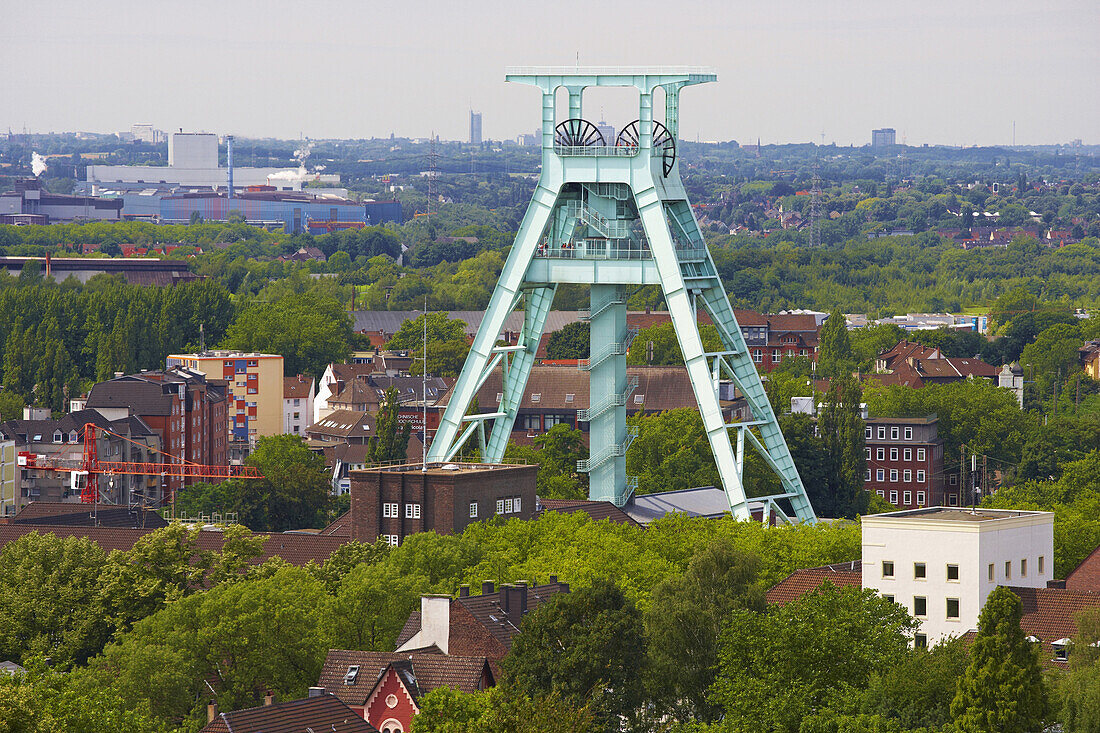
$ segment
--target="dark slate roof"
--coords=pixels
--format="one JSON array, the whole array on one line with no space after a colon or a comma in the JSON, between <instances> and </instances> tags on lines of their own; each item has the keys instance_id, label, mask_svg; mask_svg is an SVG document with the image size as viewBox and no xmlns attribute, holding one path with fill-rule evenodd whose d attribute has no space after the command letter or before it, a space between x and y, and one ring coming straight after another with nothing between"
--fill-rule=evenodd
<instances>
[{"instance_id":1,"label":"dark slate roof","mask_svg":"<svg viewBox=\"0 0 1100 733\"><path fill-rule=\"evenodd\" d=\"M510 648L512 639L519 631L518 627L510 621L502 609L500 601L501 590L494 593L455 599L452 603L459 603L506 648ZM528 587L527 598L527 611L531 612L540 605L559 593L568 592L568 585L561 583L544 584Z\"/></svg>"},{"instance_id":2,"label":"dark slate roof","mask_svg":"<svg viewBox=\"0 0 1100 733\"><path fill-rule=\"evenodd\" d=\"M169 384L134 375L130 375L95 384L89 393L86 405L90 408L129 408L138 415L150 415L167 416L172 414L173 396L167 392Z\"/></svg>"},{"instance_id":3,"label":"dark slate roof","mask_svg":"<svg viewBox=\"0 0 1100 733\"><path fill-rule=\"evenodd\" d=\"M712 486L636 495L622 509L635 520L643 524L647 524L670 513L682 513L688 516L717 517L727 514L730 508L728 499L723 489Z\"/></svg>"},{"instance_id":4,"label":"dark slate roof","mask_svg":"<svg viewBox=\"0 0 1100 733\"><path fill-rule=\"evenodd\" d=\"M310 730L316 733L378 733L376 729L333 694L323 694L316 697L309 697L288 702L218 714L214 720L201 729L201 733L305 733Z\"/></svg>"},{"instance_id":5,"label":"dark slate roof","mask_svg":"<svg viewBox=\"0 0 1100 733\"><path fill-rule=\"evenodd\" d=\"M49 502L35 501L23 506L10 520L12 524L23 525L51 525L97 527L115 527L145 529L154 529L167 526L168 522L157 513L137 507L92 505L69 502Z\"/></svg>"},{"instance_id":6,"label":"dark slate roof","mask_svg":"<svg viewBox=\"0 0 1100 733\"><path fill-rule=\"evenodd\" d=\"M465 692L479 691L482 677L487 673L493 679L491 667L485 657L447 656L432 647L435 651L399 652L392 653L333 649L329 651L320 675L318 685L348 704L359 706L365 705L387 669L393 666L414 699L439 687L446 686ZM345 678L352 666L358 666L359 670L352 684L345 684Z\"/></svg>"},{"instance_id":7,"label":"dark slate roof","mask_svg":"<svg viewBox=\"0 0 1100 733\"><path fill-rule=\"evenodd\" d=\"M589 515L593 521L609 520L613 523L640 526L638 522L611 502L607 501L567 500L539 499L539 504L542 508L533 518L537 519L541 511L553 511L563 513L583 512Z\"/></svg>"},{"instance_id":8,"label":"dark slate roof","mask_svg":"<svg viewBox=\"0 0 1100 733\"><path fill-rule=\"evenodd\" d=\"M73 537L88 537L106 551L131 549L140 538L150 533L153 529L137 529L118 527L97 527L19 524L0 525L0 548L24 535L34 531L44 534L52 534L60 538ZM339 547L347 542L350 538L333 535L324 536L314 533L254 533L258 536L266 537L263 553L255 562L260 563L274 556L280 557L291 565L303 566L310 561L323 562ZM199 534L198 545L199 550L220 551L225 535L219 531L204 531Z\"/></svg>"},{"instance_id":9,"label":"dark slate roof","mask_svg":"<svg viewBox=\"0 0 1100 733\"><path fill-rule=\"evenodd\" d=\"M818 567L796 570L766 592L766 598L769 603L782 605L796 600L820 587L826 580L838 587L862 587L862 564L859 560Z\"/></svg>"},{"instance_id":10,"label":"dark slate roof","mask_svg":"<svg viewBox=\"0 0 1100 733\"><path fill-rule=\"evenodd\" d=\"M307 435L321 435L332 436L345 439L354 438L366 439L374 436L375 417L366 411L336 410L305 429Z\"/></svg>"}]
</instances>

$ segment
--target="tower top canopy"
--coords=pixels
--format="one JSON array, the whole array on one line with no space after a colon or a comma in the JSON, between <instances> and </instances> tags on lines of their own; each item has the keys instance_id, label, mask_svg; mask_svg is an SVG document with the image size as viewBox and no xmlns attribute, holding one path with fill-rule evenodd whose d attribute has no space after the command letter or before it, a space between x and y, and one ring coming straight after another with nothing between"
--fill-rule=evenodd
<instances>
[{"instance_id":1,"label":"tower top canopy","mask_svg":"<svg viewBox=\"0 0 1100 733\"><path fill-rule=\"evenodd\" d=\"M593 86L616 87L634 87L645 93L651 93L656 87L666 85L685 86L717 81L717 71L712 67L674 66L641 66L637 67L623 66L549 66L545 67L506 67L506 81L534 85L548 92L563 86L577 88Z\"/></svg>"}]
</instances>

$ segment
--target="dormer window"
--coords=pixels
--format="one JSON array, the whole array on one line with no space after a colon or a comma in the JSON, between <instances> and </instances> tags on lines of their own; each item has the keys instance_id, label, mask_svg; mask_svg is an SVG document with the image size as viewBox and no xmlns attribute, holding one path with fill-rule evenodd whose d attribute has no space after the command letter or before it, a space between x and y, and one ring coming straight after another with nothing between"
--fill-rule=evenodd
<instances>
[{"instance_id":1,"label":"dormer window","mask_svg":"<svg viewBox=\"0 0 1100 733\"><path fill-rule=\"evenodd\" d=\"M53 443L64 443L64 434L59 430L53 434Z\"/></svg>"},{"instance_id":2,"label":"dormer window","mask_svg":"<svg viewBox=\"0 0 1100 733\"><path fill-rule=\"evenodd\" d=\"M1055 661L1068 661L1068 648L1071 642L1070 638L1062 638L1051 643Z\"/></svg>"},{"instance_id":3,"label":"dormer window","mask_svg":"<svg viewBox=\"0 0 1100 733\"><path fill-rule=\"evenodd\" d=\"M71 431L69 434L69 443L75 443L79 442L78 435L76 431Z\"/></svg>"},{"instance_id":4,"label":"dormer window","mask_svg":"<svg viewBox=\"0 0 1100 733\"><path fill-rule=\"evenodd\" d=\"M350 665L344 678L344 684L349 686L355 684L360 669L360 665Z\"/></svg>"}]
</instances>

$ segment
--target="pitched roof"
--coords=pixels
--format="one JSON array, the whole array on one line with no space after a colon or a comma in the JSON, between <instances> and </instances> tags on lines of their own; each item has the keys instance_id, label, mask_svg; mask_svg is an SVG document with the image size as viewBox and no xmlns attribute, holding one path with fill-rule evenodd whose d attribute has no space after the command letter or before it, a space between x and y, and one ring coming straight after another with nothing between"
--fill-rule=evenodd
<instances>
[{"instance_id":1,"label":"pitched roof","mask_svg":"<svg viewBox=\"0 0 1100 733\"><path fill-rule=\"evenodd\" d=\"M330 693L293 701L218 714L214 720L201 729L201 733L304 733L309 730L319 733L377 733L376 729L338 698Z\"/></svg>"},{"instance_id":2,"label":"pitched roof","mask_svg":"<svg viewBox=\"0 0 1100 733\"><path fill-rule=\"evenodd\" d=\"M365 438L374 436L375 417L366 411L336 410L305 429L307 435L317 434L345 438Z\"/></svg>"},{"instance_id":3,"label":"pitched roof","mask_svg":"<svg viewBox=\"0 0 1100 733\"><path fill-rule=\"evenodd\" d=\"M87 537L108 552L115 550L129 551L139 539L155 530L117 527L96 527L22 524L0 525L0 548L21 537L34 531L44 534L52 534L59 538L76 537ZM314 533L254 533L266 539L262 555L253 562L258 564L274 556L280 557L292 565L303 566L310 561L323 562L339 547L349 541L349 538L336 535L326 536ZM219 531L204 530L199 534L197 545L200 550L220 551L224 540L224 534Z\"/></svg>"},{"instance_id":4,"label":"pitched roof","mask_svg":"<svg viewBox=\"0 0 1100 733\"><path fill-rule=\"evenodd\" d=\"M1066 590L1081 592L1100 592L1100 545L1066 576Z\"/></svg>"},{"instance_id":5,"label":"pitched roof","mask_svg":"<svg viewBox=\"0 0 1100 733\"><path fill-rule=\"evenodd\" d=\"M611 502L607 501L567 500L539 499L538 504L543 508L535 514L533 519L537 519L543 511L553 511L572 514L579 511L588 514L593 521L609 520L613 523L640 526L637 521Z\"/></svg>"},{"instance_id":6,"label":"pitched roof","mask_svg":"<svg viewBox=\"0 0 1100 733\"><path fill-rule=\"evenodd\" d=\"M813 592L827 580L836 587L861 587L862 583L861 561L857 560L818 567L796 570L766 592L766 598L769 603L782 605L801 598L805 594Z\"/></svg>"},{"instance_id":7,"label":"pitched roof","mask_svg":"<svg viewBox=\"0 0 1100 733\"><path fill-rule=\"evenodd\" d=\"M71 502L53 502L33 501L20 509L10 520L12 524L59 525L97 527L121 527L154 529L167 526L168 522L155 512L136 507L116 506L97 506Z\"/></svg>"},{"instance_id":8,"label":"pitched roof","mask_svg":"<svg viewBox=\"0 0 1100 733\"><path fill-rule=\"evenodd\" d=\"M95 384L90 391L85 405L89 408L129 408L137 415L148 415L167 416L172 414L174 398L170 391L169 383L154 381L145 377L134 375L130 375Z\"/></svg>"},{"instance_id":9,"label":"pitched roof","mask_svg":"<svg viewBox=\"0 0 1100 733\"><path fill-rule=\"evenodd\" d=\"M402 665L406 674L402 678L414 699L444 685L464 692L474 692L481 689L481 680L486 673L492 680L492 672L486 657L447 656L436 650L432 652L379 652L333 649L328 652L317 684L349 705L365 705L377 684L391 665ZM360 667L351 685L346 683L346 677L353 666Z\"/></svg>"},{"instance_id":10,"label":"pitched roof","mask_svg":"<svg viewBox=\"0 0 1100 733\"><path fill-rule=\"evenodd\" d=\"M500 597L503 590L492 593L455 599L452 604L457 603L464 607L493 637L507 648L510 648L512 639L519 631L518 627L511 622L501 606ZM556 582L551 584L530 586L527 590L527 612L532 611L559 593L568 592L568 585Z\"/></svg>"},{"instance_id":11,"label":"pitched roof","mask_svg":"<svg viewBox=\"0 0 1100 733\"><path fill-rule=\"evenodd\" d=\"M1021 598L1022 606L1021 629L1026 633L1039 639L1043 650L1040 659L1047 666L1068 667L1066 661L1053 660L1054 652L1050 643L1075 636L1077 632L1075 615L1082 610L1100 608L1100 593L1084 593L1055 588L1035 588L1010 586L1010 590Z\"/></svg>"},{"instance_id":12,"label":"pitched roof","mask_svg":"<svg viewBox=\"0 0 1100 733\"><path fill-rule=\"evenodd\" d=\"M297 398L301 399L308 398L313 387L314 379L299 375L291 377L284 377L284 388L283 393L284 399L292 399Z\"/></svg>"},{"instance_id":13,"label":"pitched roof","mask_svg":"<svg viewBox=\"0 0 1100 733\"><path fill-rule=\"evenodd\" d=\"M347 511L319 532L322 535L328 535L351 538L351 512Z\"/></svg>"}]
</instances>

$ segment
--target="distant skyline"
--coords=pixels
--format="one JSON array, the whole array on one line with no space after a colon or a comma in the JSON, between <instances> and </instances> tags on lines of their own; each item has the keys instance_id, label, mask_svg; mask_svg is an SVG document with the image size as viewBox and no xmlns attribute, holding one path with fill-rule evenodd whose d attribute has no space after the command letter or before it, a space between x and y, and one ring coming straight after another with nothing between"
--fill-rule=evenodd
<instances>
[{"instance_id":1,"label":"distant skyline","mask_svg":"<svg viewBox=\"0 0 1100 733\"><path fill-rule=\"evenodd\" d=\"M129 130L131 123L151 123L159 129L229 133L252 137L370 138L391 135L467 140L471 108L482 112L484 138L500 140L535 131L541 116L537 90L503 82L505 66L562 64L705 65L717 67L719 82L684 91L681 107L681 137L688 139L775 143L867 144L873 128L894 127L900 144L1003 145L1016 144L1100 143L1100 101L1095 74L1100 65L1100 8L1092 0L997 0L856 3L788 0L765 3L698 1L690 5L644 0L630 4L569 0L541 6L530 3L446 3L430 0L384 3L367 0L194 0L188 3L54 0L49 3L9 3L0 32L0 128L38 132ZM635 104L617 89L586 95L585 117L620 127L636 117Z\"/></svg>"}]
</instances>

